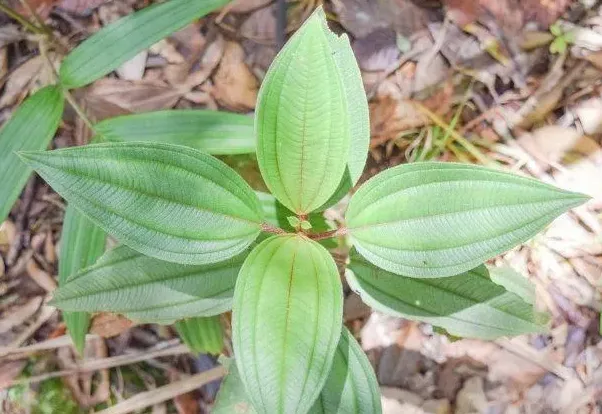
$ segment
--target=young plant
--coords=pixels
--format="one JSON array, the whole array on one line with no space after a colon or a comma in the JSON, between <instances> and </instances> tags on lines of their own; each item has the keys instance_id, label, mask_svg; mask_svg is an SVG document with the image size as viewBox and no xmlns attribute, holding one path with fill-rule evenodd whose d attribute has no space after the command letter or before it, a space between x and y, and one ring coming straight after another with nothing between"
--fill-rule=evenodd
<instances>
[{"instance_id":1,"label":"young plant","mask_svg":"<svg viewBox=\"0 0 602 414\"><path fill-rule=\"evenodd\" d=\"M346 226L327 231L311 220L317 213L340 200L359 180L367 157L369 138L368 108L359 71L346 36L336 36L328 28L323 10L318 9L290 40L276 58L262 83L255 118L257 157L261 172L272 194L259 197L238 174L208 153L179 145L154 142L112 142L45 152L20 152L20 156L78 211L122 244L63 283L54 295L53 305L70 312L113 311L142 322L170 323L187 318L209 318L232 309L232 338L235 362L215 410L226 413L233 398L247 401L256 413L380 413L379 387L369 363L355 339L342 325L343 297L339 271L329 251L317 241L347 235L354 246L345 274L350 285L368 304L382 312L431 323L454 335L488 339L545 330L545 321L522 292L489 276L485 261L531 238L561 213L587 200L585 195L567 192L534 180L495 170L463 164L428 162L396 166L366 181L352 196L345 216ZM121 121L121 131L126 131L130 118Z\"/></svg>"}]
</instances>

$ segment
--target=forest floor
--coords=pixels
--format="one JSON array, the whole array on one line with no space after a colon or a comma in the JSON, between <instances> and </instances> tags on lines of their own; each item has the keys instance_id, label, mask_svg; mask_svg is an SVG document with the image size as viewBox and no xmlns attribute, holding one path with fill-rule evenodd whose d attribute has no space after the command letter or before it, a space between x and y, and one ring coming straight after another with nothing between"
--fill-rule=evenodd
<instances>
[{"instance_id":1,"label":"forest floor","mask_svg":"<svg viewBox=\"0 0 602 414\"><path fill-rule=\"evenodd\" d=\"M345 323L360 339L373 364L381 387L386 414L550 413L571 414L602 413L602 348L600 319L602 293L602 8L596 0L379 0L300 0L287 3L286 21L280 20L277 0L239 0L161 41L108 76L77 92L76 98L93 121L124 114L175 108L207 108L252 114L261 80L283 41L320 3L324 5L334 30L349 33L369 99L372 137L366 178L387 167L401 163L432 159L498 166L594 197L590 202L561 217L532 240L491 262L512 267L536 286L536 307L551 314L550 332L488 342L465 339L455 340L435 332L431 326L372 312L352 292L346 292ZM59 311L46 304L56 286L58 243L64 211L64 201L39 178L33 175L0 232L0 413L78 413L103 408L170 384L187 381L190 373L211 369L217 362L207 355L190 355L169 326L135 325L123 317L103 313L95 315L83 362L72 351ZM0 11L0 124L31 92L49 83L52 75L38 49L36 38ZM28 3L69 49L104 25L147 5L150 0L9 0L8 5L31 19ZM209 412L219 385L217 381L191 393L168 392L166 401L138 412L191 414ZM92 138L89 130L69 106L52 147L86 144ZM257 189L264 189L254 158L239 156L226 159ZM60 61L59 51L49 57ZM141 407L134 398L132 410Z\"/></svg>"}]
</instances>

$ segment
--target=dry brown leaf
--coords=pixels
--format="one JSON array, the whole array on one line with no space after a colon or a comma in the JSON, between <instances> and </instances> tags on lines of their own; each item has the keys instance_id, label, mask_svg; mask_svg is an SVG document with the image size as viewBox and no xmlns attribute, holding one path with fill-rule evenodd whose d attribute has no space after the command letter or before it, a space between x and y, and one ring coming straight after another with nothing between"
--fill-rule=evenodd
<instances>
[{"instance_id":1,"label":"dry brown leaf","mask_svg":"<svg viewBox=\"0 0 602 414\"><path fill-rule=\"evenodd\" d=\"M107 104L116 106L124 110L135 113L153 111L164 109L172 108L177 102L188 90L174 87L158 82L141 81L135 82L109 78L104 78L94 83L87 91L85 98L86 104L101 107Z\"/></svg>"},{"instance_id":2,"label":"dry brown leaf","mask_svg":"<svg viewBox=\"0 0 602 414\"><path fill-rule=\"evenodd\" d=\"M398 137L401 132L426 125L430 122L427 116L417 110L413 104L407 100L396 100L387 95L383 97L378 97L369 103L372 144L372 146L380 145L385 142Z\"/></svg>"},{"instance_id":3,"label":"dry brown leaf","mask_svg":"<svg viewBox=\"0 0 602 414\"><path fill-rule=\"evenodd\" d=\"M96 334L104 338L108 338L116 336L122 333L133 326L133 322L123 316L105 312L98 314L93 317L90 329L90 333Z\"/></svg>"},{"instance_id":4,"label":"dry brown leaf","mask_svg":"<svg viewBox=\"0 0 602 414\"><path fill-rule=\"evenodd\" d=\"M30 8L38 15L44 19L48 17L52 9L57 3L60 0L27 0L27 5L30 7L25 7L21 0L8 0L6 4L20 14L29 17L33 17L29 11Z\"/></svg>"},{"instance_id":5,"label":"dry brown leaf","mask_svg":"<svg viewBox=\"0 0 602 414\"><path fill-rule=\"evenodd\" d=\"M10 74L2 95L0 98L0 109L11 105L23 99L34 85L37 80L46 70L46 61L44 57L40 56L36 56L25 62Z\"/></svg>"},{"instance_id":6,"label":"dry brown leaf","mask_svg":"<svg viewBox=\"0 0 602 414\"><path fill-rule=\"evenodd\" d=\"M23 305L10 309L1 316L0 321L0 334L6 333L13 328L22 324L36 313L43 301L41 295L30 299Z\"/></svg>"},{"instance_id":7,"label":"dry brown leaf","mask_svg":"<svg viewBox=\"0 0 602 414\"><path fill-rule=\"evenodd\" d=\"M144 75L148 54L148 50L143 50L131 59L127 61L115 70L117 74L121 79L133 81L137 81L142 80Z\"/></svg>"},{"instance_id":8,"label":"dry brown leaf","mask_svg":"<svg viewBox=\"0 0 602 414\"><path fill-rule=\"evenodd\" d=\"M543 368L500 347L496 343L468 339L464 339L448 344L445 348L445 354L450 358L457 358L468 357L489 367L488 376L489 380L493 382L501 382L510 387L514 387L520 389L524 389L536 383L547 371ZM548 351L536 351L543 356L551 358L553 357Z\"/></svg>"},{"instance_id":9,"label":"dry brown leaf","mask_svg":"<svg viewBox=\"0 0 602 414\"><path fill-rule=\"evenodd\" d=\"M234 0L230 5L226 6L226 10L230 12L237 13L246 13L267 5L273 0Z\"/></svg>"},{"instance_id":10,"label":"dry brown leaf","mask_svg":"<svg viewBox=\"0 0 602 414\"><path fill-rule=\"evenodd\" d=\"M546 164L546 166L557 165L567 152L576 145L578 141L582 138L582 134L574 128L565 127L556 125L548 125L535 130L530 133L526 133L519 137L517 141L528 153L536 159Z\"/></svg>"},{"instance_id":11,"label":"dry brown leaf","mask_svg":"<svg viewBox=\"0 0 602 414\"><path fill-rule=\"evenodd\" d=\"M13 221L9 220L6 220L0 224L0 252L7 252L9 246L13 244L17 235L17 229Z\"/></svg>"},{"instance_id":12,"label":"dry brown leaf","mask_svg":"<svg viewBox=\"0 0 602 414\"><path fill-rule=\"evenodd\" d=\"M33 258L30 258L27 264L26 269L28 274L34 282L45 290L50 293L57 288L57 284L55 279L49 274L40 268L37 264Z\"/></svg>"},{"instance_id":13,"label":"dry brown leaf","mask_svg":"<svg viewBox=\"0 0 602 414\"><path fill-rule=\"evenodd\" d=\"M391 29L378 29L365 37L357 39L353 42L353 50L359 65L362 70L369 71L384 71L391 67L398 62L401 52L397 44L395 31Z\"/></svg>"},{"instance_id":14,"label":"dry brown leaf","mask_svg":"<svg viewBox=\"0 0 602 414\"><path fill-rule=\"evenodd\" d=\"M72 13L82 15L87 13L105 3L109 2L111 0L60 0L57 6L63 9Z\"/></svg>"},{"instance_id":15,"label":"dry brown leaf","mask_svg":"<svg viewBox=\"0 0 602 414\"><path fill-rule=\"evenodd\" d=\"M531 21L537 22L542 27L547 27L559 18L573 0L557 0L553 1L547 0L443 0L449 15L458 25L463 26L479 21L493 21L504 30L511 32L516 32L520 29L527 23Z\"/></svg>"},{"instance_id":16,"label":"dry brown leaf","mask_svg":"<svg viewBox=\"0 0 602 414\"><path fill-rule=\"evenodd\" d=\"M225 46L224 54L215 74L214 79L215 86L212 91L212 94L219 104L229 109L242 112L252 110L255 106L259 86L257 80L244 62L244 51L238 43L228 41Z\"/></svg>"}]
</instances>

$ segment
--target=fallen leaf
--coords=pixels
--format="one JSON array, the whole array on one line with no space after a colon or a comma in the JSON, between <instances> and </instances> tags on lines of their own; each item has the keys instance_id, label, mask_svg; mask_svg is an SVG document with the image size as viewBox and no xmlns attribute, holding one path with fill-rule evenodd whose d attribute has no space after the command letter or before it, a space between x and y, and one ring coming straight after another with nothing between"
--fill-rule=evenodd
<instances>
[{"instance_id":1,"label":"fallen leaf","mask_svg":"<svg viewBox=\"0 0 602 414\"><path fill-rule=\"evenodd\" d=\"M240 28L240 32L243 38L242 45L245 50L246 60L247 64L259 78L263 77L277 52L276 47L277 43L276 38L277 27L275 18L277 5L275 4L271 6L257 10L250 15L243 23Z\"/></svg>"},{"instance_id":2,"label":"fallen leaf","mask_svg":"<svg viewBox=\"0 0 602 414\"><path fill-rule=\"evenodd\" d=\"M397 138L401 132L429 124L430 121L426 115L416 109L416 107L408 100L397 100L389 96L385 96L376 98L369 103L372 146L376 145L380 145L385 142Z\"/></svg>"},{"instance_id":3,"label":"fallen leaf","mask_svg":"<svg viewBox=\"0 0 602 414\"><path fill-rule=\"evenodd\" d=\"M148 54L148 50L143 50L131 59L127 61L115 70L118 75L121 79L127 80L134 81L142 80L145 71Z\"/></svg>"},{"instance_id":4,"label":"fallen leaf","mask_svg":"<svg viewBox=\"0 0 602 414\"><path fill-rule=\"evenodd\" d=\"M379 29L387 28L391 28L403 36L409 37L427 27L427 23L429 19L429 11L425 8L421 7L410 0L385 0L381 1L363 0L333 0L333 7L343 27L356 38L362 38Z\"/></svg>"},{"instance_id":5,"label":"fallen leaf","mask_svg":"<svg viewBox=\"0 0 602 414\"><path fill-rule=\"evenodd\" d=\"M556 165L570 149L574 147L583 136L577 129L555 125L548 125L537 129L532 132L524 134L518 138L517 142L521 146L532 156L547 166Z\"/></svg>"},{"instance_id":6,"label":"fallen leaf","mask_svg":"<svg viewBox=\"0 0 602 414\"><path fill-rule=\"evenodd\" d=\"M456 397L456 407L455 414L469 414L486 412L488 407L488 402L484 388L484 382L482 378L475 376L465 381L463 386Z\"/></svg>"},{"instance_id":7,"label":"fallen leaf","mask_svg":"<svg viewBox=\"0 0 602 414\"><path fill-rule=\"evenodd\" d=\"M44 300L41 296L37 296L30 299L24 304L5 311L0 320L0 334L6 333L13 328L22 324L34 315Z\"/></svg>"},{"instance_id":8,"label":"fallen leaf","mask_svg":"<svg viewBox=\"0 0 602 414\"><path fill-rule=\"evenodd\" d=\"M111 313L107 313L103 312L98 314L93 317L90 329L90 333L96 334L104 338L108 338L116 336L124 332L133 326L133 322L123 316Z\"/></svg>"},{"instance_id":9,"label":"fallen leaf","mask_svg":"<svg viewBox=\"0 0 602 414\"><path fill-rule=\"evenodd\" d=\"M153 111L172 108L177 102L188 90L184 88L169 86L157 81L130 81L108 78L103 78L95 83L87 89L85 96L86 104L98 107L102 107L103 104L109 104L114 105L127 111L135 113Z\"/></svg>"},{"instance_id":10,"label":"fallen leaf","mask_svg":"<svg viewBox=\"0 0 602 414\"><path fill-rule=\"evenodd\" d=\"M94 9L100 6L105 3L109 2L111 0L60 0L60 4L59 2L57 6L69 12L80 15L85 15L90 13Z\"/></svg>"},{"instance_id":11,"label":"fallen leaf","mask_svg":"<svg viewBox=\"0 0 602 414\"><path fill-rule=\"evenodd\" d=\"M542 27L546 28L558 19L573 0L557 0L553 1L543 0L443 0L450 18L462 27L472 23L492 21L508 33L516 33L528 22L535 21Z\"/></svg>"},{"instance_id":12,"label":"fallen leaf","mask_svg":"<svg viewBox=\"0 0 602 414\"><path fill-rule=\"evenodd\" d=\"M602 133L602 97L596 97L579 102L573 110L578 119L585 134L592 135ZM601 51L600 56L602 61L602 53Z\"/></svg>"},{"instance_id":13,"label":"fallen leaf","mask_svg":"<svg viewBox=\"0 0 602 414\"><path fill-rule=\"evenodd\" d=\"M244 51L241 46L237 43L229 41L225 44L224 54L220 63L214 76L214 81L215 85L212 91L213 97L217 100L220 105L232 110L243 112L253 109L257 100L258 86L258 81L244 62Z\"/></svg>"},{"instance_id":14,"label":"fallen leaf","mask_svg":"<svg viewBox=\"0 0 602 414\"><path fill-rule=\"evenodd\" d=\"M359 65L362 70L369 71L383 71L389 68L399 60L401 52L397 44L396 34L394 30L390 29L379 29L364 37L357 39L353 42L353 50Z\"/></svg>"},{"instance_id":15,"label":"fallen leaf","mask_svg":"<svg viewBox=\"0 0 602 414\"><path fill-rule=\"evenodd\" d=\"M46 69L46 61L44 57L40 56L35 56L24 63L12 72L9 76L2 95L0 99L0 108L4 108L22 100L27 95L38 79Z\"/></svg>"},{"instance_id":16,"label":"fallen leaf","mask_svg":"<svg viewBox=\"0 0 602 414\"><path fill-rule=\"evenodd\" d=\"M25 7L21 0L8 0L7 5L18 13L24 16L29 17L33 17L30 12L30 9L34 11L37 15L44 19L48 18L49 15L53 7L57 4L58 0L27 0L27 5L30 7Z\"/></svg>"},{"instance_id":17,"label":"fallen leaf","mask_svg":"<svg viewBox=\"0 0 602 414\"><path fill-rule=\"evenodd\" d=\"M227 11L234 13L247 13L256 9L263 7L272 2L272 0L234 0L230 5L226 6Z\"/></svg>"}]
</instances>

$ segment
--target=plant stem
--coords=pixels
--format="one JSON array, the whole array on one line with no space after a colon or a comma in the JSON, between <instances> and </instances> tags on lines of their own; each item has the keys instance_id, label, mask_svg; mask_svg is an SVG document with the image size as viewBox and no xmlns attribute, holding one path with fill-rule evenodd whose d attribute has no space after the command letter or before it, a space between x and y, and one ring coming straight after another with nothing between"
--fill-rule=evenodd
<instances>
[{"instance_id":1,"label":"plant stem","mask_svg":"<svg viewBox=\"0 0 602 414\"><path fill-rule=\"evenodd\" d=\"M342 227L337 229L321 233L313 234L309 234L308 237L314 240L321 240L345 235L348 233L348 229L346 227Z\"/></svg>"},{"instance_id":2,"label":"plant stem","mask_svg":"<svg viewBox=\"0 0 602 414\"><path fill-rule=\"evenodd\" d=\"M33 24L23 16L9 7L2 3L0 3L0 10L6 14L11 18L16 21L28 30L36 34L48 34L43 28L38 27Z\"/></svg>"},{"instance_id":3,"label":"plant stem","mask_svg":"<svg viewBox=\"0 0 602 414\"><path fill-rule=\"evenodd\" d=\"M82 120L90 130L94 132L94 128L93 124L86 114L84 110L79 105L75 99L71 94L68 89L63 87L62 90L65 98L69 103L76 113ZM50 69L54 75L56 82L60 84L60 76L56 71L53 63L49 57L45 41L41 40L39 43L39 47L40 53L45 59Z\"/></svg>"},{"instance_id":4,"label":"plant stem","mask_svg":"<svg viewBox=\"0 0 602 414\"><path fill-rule=\"evenodd\" d=\"M283 229L279 227L275 226L274 226L266 222L265 222L261 224L261 230L268 233L277 234L283 234L288 233Z\"/></svg>"}]
</instances>

